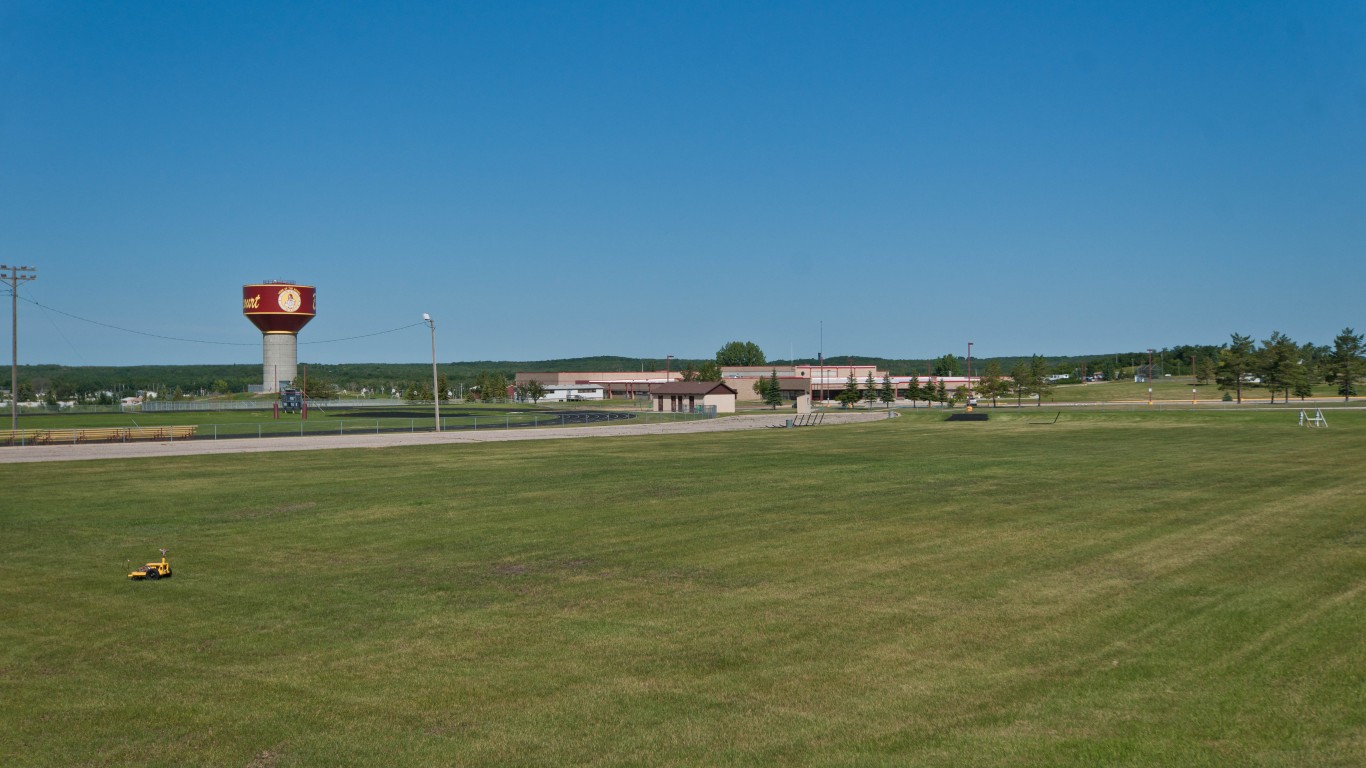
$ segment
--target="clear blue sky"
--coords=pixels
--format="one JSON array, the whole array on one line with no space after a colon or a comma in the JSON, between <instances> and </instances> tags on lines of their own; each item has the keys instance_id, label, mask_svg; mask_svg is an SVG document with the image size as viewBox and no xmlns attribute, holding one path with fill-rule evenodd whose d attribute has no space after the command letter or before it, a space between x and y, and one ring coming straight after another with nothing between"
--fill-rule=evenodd
<instances>
[{"instance_id":1,"label":"clear blue sky","mask_svg":"<svg viewBox=\"0 0 1366 768\"><path fill-rule=\"evenodd\" d=\"M426 327L345 343L305 344L395 328L435 315L440 360L527 359L597 355L707 357L729 339L755 340L771 358L815 355L823 319L825 353L913 357L959 354L1076 354L1225 341L1231 331L1327 343L1342 326L1366 327L1366 6L1359 2L581 3L60 3L11 1L0 6L0 263L37 265L40 277L19 294L72 314L136 330L241 346L164 341L107 329L21 303L21 362L76 364L260 362L259 334L240 314L240 285L280 277L318 286L319 315L300 337L302 362L420 362L430 357Z\"/></svg>"}]
</instances>

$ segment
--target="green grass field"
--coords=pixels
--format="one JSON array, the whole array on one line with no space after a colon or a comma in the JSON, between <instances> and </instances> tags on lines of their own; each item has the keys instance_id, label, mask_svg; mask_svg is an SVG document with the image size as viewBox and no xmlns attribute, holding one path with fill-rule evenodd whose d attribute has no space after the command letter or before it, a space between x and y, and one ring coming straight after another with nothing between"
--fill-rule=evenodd
<instances>
[{"instance_id":1,"label":"green grass field","mask_svg":"<svg viewBox=\"0 0 1366 768\"><path fill-rule=\"evenodd\" d=\"M1297 429L1289 412L1063 414L1057 424L1034 425L1035 412L993 413L990 423L950 423L923 411L865 425L719 434L0 466L0 606L0 766L818 765L823 766L1359 766L1366 763L1366 439L1366 412L1334 412L1329 430ZM128 582L129 563L152 559L169 547L176 576L158 583Z\"/></svg>"}]
</instances>

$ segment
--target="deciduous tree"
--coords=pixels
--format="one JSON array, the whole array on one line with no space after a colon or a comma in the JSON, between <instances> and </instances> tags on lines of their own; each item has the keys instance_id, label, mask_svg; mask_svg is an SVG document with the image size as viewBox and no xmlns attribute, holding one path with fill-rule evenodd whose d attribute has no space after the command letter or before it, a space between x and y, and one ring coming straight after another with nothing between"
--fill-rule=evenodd
<instances>
[{"instance_id":1,"label":"deciduous tree","mask_svg":"<svg viewBox=\"0 0 1366 768\"><path fill-rule=\"evenodd\" d=\"M731 341L717 351L715 359L718 366L758 366L766 363L764 354L760 348L752 342Z\"/></svg>"},{"instance_id":2,"label":"deciduous tree","mask_svg":"<svg viewBox=\"0 0 1366 768\"><path fill-rule=\"evenodd\" d=\"M537 380L531 380L517 386L517 392L520 397L525 400L531 400L534 404L538 404L539 400L546 396L547 390L544 384Z\"/></svg>"},{"instance_id":3,"label":"deciduous tree","mask_svg":"<svg viewBox=\"0 0 1366 768\"><path fill-rule=\"evenodd\" d=\"M932 371L934 375L939 377L950 376L957 376L960 372L960 360L956 355L950 354L946 354L934 361Z\"/></svg>"},{"instance_id":4,"label":"deciduous tree","mask_svg":"<svg viewBox=\"0 0 1366 768\"><path fill-rule=\"evenodd\" d=\"M997 400L999 396L1007 393L1009 384L1003 378L999 362L990 359L986 364L983 373L975 385L975 390L979 398L989 398L994 408L997 404Z\"/></svg>"},{"instance_id":5,"label":"deciduous tree","mask_svg":"<svg viewBox=\"0 0 1366 768\"><path fill-rule=\"evenodd\" d=\"M697 375L697 380L706 382L719 381L723 380L719 365L714 361L706 361L698 368Z\"/></svg>"}]
</instances>

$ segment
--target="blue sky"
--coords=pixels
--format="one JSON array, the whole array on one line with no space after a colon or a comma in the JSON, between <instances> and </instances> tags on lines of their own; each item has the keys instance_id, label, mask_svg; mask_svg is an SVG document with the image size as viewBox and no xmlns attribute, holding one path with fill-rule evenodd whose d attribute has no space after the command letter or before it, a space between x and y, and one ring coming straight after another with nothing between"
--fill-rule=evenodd
<instances>
[{"instance_id":1,"label":"blue sky","mask_svg":"<svg viewBox=\"0 0 1366 768\"><path fill-rule=\"evenodd\" d=\"M1342 326L1366 327L1366 5L1359 3L570 3L7 3L0 6L0 263L37 265L40 277L19 295L104 324L217 344L170 341L113 330L20 302L21 362L83 365L260 361L259 333L240 315L240 285L280 277L318 286L319 315L299 337L304 362L419 362L429 357L426 328L327 344L436 316L441 360L532 359L594 355L706 357L730 339L755 340L771 358L817 354L823 320L825 353L924 358L974 348L974 355L1079 354L1225 341L1230 331L1327 343Z\"/></svg>"}]
</instances>

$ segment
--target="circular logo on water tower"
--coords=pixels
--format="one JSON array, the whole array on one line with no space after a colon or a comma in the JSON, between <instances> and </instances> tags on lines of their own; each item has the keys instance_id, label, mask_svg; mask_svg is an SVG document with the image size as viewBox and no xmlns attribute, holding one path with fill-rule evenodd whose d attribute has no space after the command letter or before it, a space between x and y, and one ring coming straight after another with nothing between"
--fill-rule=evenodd
<instances>
[{"instance_id":1,"label":"circular logo on water tower","mask_svg":"<svg viewBox=\"0 0 1366 768\"><path fill-rule=\"evenodd\" d=\"M291 313L295 312L302 306L302 299L299 291L294 288L286 288L279 291L278 298L278 306L286 312Z\"/></svg>"}]
</instances>

